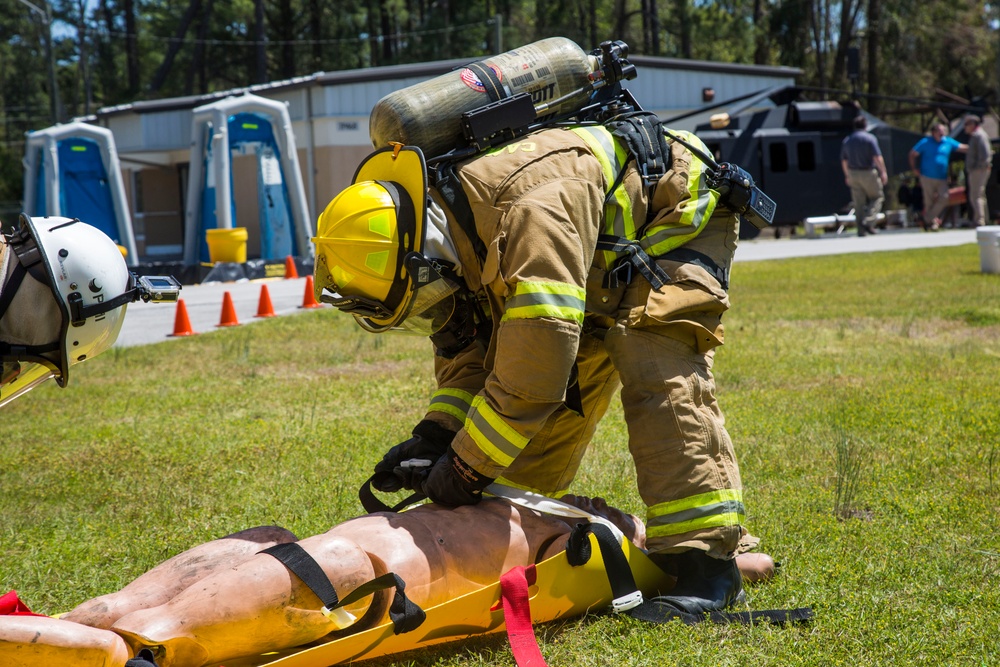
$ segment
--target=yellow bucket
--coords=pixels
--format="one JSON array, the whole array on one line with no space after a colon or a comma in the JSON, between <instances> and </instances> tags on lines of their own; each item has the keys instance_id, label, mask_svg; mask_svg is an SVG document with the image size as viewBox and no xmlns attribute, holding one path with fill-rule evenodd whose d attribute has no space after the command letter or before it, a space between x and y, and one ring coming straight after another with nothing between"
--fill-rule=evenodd
<instances>
[{"instance_id":1,"label":"yellow bucket","mask_svg":"<svg viewBox=\"0 0 1000 667\"><path fill-rule=\"evenodd\" d=\"M243 227L228 229L206 229L206 237L211 263L224 262L246 263L247 259L247 242L248 236L247 229Z\"/></svg>"}]
</instances>

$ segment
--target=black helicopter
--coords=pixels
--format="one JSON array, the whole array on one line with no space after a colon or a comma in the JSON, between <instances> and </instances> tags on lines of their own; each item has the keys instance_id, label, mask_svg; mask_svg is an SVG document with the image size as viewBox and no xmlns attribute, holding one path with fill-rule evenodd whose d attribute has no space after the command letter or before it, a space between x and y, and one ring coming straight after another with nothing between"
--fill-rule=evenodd
<instances>
[{"instance_id":1,"label":"black helicopter","mask_svg":"<svg viewBox=\"0 0 1000 667\"><path fill-rule=\"evenodd\" d=\"M842 140L853 131L853 119L861 113L867 117L869 129L878 139L890 177L910 171L908 153L923 135L897 127L865 111L857 100L865 95L854 92L795 86L780 86L736 99L726 101L663 121L668 125L679 120L697 117L705 120L696 124L694 133L703 140L718 161L737 163L751 174L760 188L776 201L775 233L781 235L781 227L795 227L807 218L848 212L851 207L850 191L845 183L840 162ZM968 103L910 98L879 96L881 100L897 103L893 114L916 113L954 125L952 119L970 111L983 116L989 109L981 98ZM760 233L755 227L743 224L740 237L751 238ZM959 121L953 134L960 142L965 140L962 125ZM994 163L995 172L989 183L998 183L999 160ZM1000 184L992 188L1000 205ZM808 96L820 96L820 100L809 100Z\"/></svg>"}]
</instances>

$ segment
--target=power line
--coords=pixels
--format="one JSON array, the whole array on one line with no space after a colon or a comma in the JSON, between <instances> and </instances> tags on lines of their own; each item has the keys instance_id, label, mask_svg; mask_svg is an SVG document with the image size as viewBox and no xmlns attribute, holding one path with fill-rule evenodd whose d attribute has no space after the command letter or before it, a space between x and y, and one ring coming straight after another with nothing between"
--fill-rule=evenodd
<instances>
[{"instance_id":1,"label":"power line","mask_svg":"<svg viewBox=\"0 0 1000 667\"><path fill-rule=\"evenodd\" d=\"M439 35L466 30L477 27L487 27L492 24L492 19L484 21L443 28L395 33L388 35L366 35L350 38L277 40L221 39L207 39L167 37L133 33L114 30L96 32L119 38L130 38L149 40L164 43L200 44L214 46L222 45L231 46L273 46L300 45L304 46L354 44L373 42L381 43L386 40L399 40L418 37Z\"/></svg>"}]
</instances>

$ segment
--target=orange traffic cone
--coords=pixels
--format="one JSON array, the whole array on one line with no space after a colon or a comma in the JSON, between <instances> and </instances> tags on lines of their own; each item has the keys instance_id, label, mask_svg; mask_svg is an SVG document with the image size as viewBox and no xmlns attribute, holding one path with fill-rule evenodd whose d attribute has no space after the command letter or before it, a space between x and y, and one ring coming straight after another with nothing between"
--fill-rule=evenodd
<instances>
[{"instance_id":1,"label":"orange traffic cone","mask_svg":"<svg viewBox=\"0 0 1000 667\"><path fill-rule=\"evenodd\" d=\"M296 265L292 256L286 256L285 265L285 279L295 279L299 278L297 270Z\"/></svg>"},{"instance_id":2,"label":"orange traffic cone","mask_svg":"<svg viewBox=\"0 0 1000 667\"><path fill-rule=\"evenodd\" d=\"M224 294L223 303L220 321L218 327L238 326L240 324L237 318L234 306L230 292L226 291Z\"/></svg>"},{"instance_id":3,"label":"orange traffic cone","mask_svg":"<svg viewBox=\"0 0 1000 667\"><path fill-rule=\"evenodd\" d=\"M303 301L301 308L318 308L323 306L315 300L314 291L314 283L312 275L307 275L305 285Z\"/></svg>"},{"instance_id":4,"label":"orange traffic cone","mask_svg":"<svg viewBox=\"0 0 1000 667\"><path fill-rule=\"evenodd\" d=\"M272 304L267 285L265 283L261 289L257 314L256 317L260 318L275 317L276 315Z\"/></svg>"},{"instance_id":5,"label":"orange traffic cone","mask_svg":"<svg viewBox=\"0 0 1000 667\"><path fill-rule=\"evenodd\" d=\"M196 333L193 329L189 318L185 303L183 299L179 299L177 303L177 307L175 316L174 329L171 336L190 336Z\"/></svg>"}]
</instances>

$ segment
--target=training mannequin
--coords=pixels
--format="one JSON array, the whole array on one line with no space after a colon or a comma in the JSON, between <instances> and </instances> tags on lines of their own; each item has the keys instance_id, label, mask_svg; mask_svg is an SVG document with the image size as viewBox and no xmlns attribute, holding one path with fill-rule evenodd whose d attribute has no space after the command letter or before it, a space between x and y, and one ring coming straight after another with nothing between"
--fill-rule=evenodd
<instances>
[{"instance_id":1,"label":"training mannequin","mask_svg":"<svg viewBox=\"0 0 1000 667\"><path fill-rule=\"evenodd\" d=\"M120 667L142 648L152 648L159 667L189 667L300 645L327 636L338 627L319 611L322 602L276 558L257 552L276 544L294 541L296 537L282 528L254 528L194 548L155 567L118 592L85 602L58 620L38 617L0 617L0 663L14 667L37 667L62 658L82 667ZM384 572L396 572L406 583L406 596L425 609L493 583L510 568L540 562L564 550L572 526L580 521L541 514L492 497L478 505L451 509L429 503L399 514L375 513L344 522L325 533L297 542L319 563L341 596ZM637 546L642 547L645 537L642 522L596 499L566 496L568 503L612 522ZM338 634L350 634L386 622L390 594L379 592L344 608L358 620ZM745 563L773 573L773 561L762 554Z\"/></svg>"}]
</instances>

